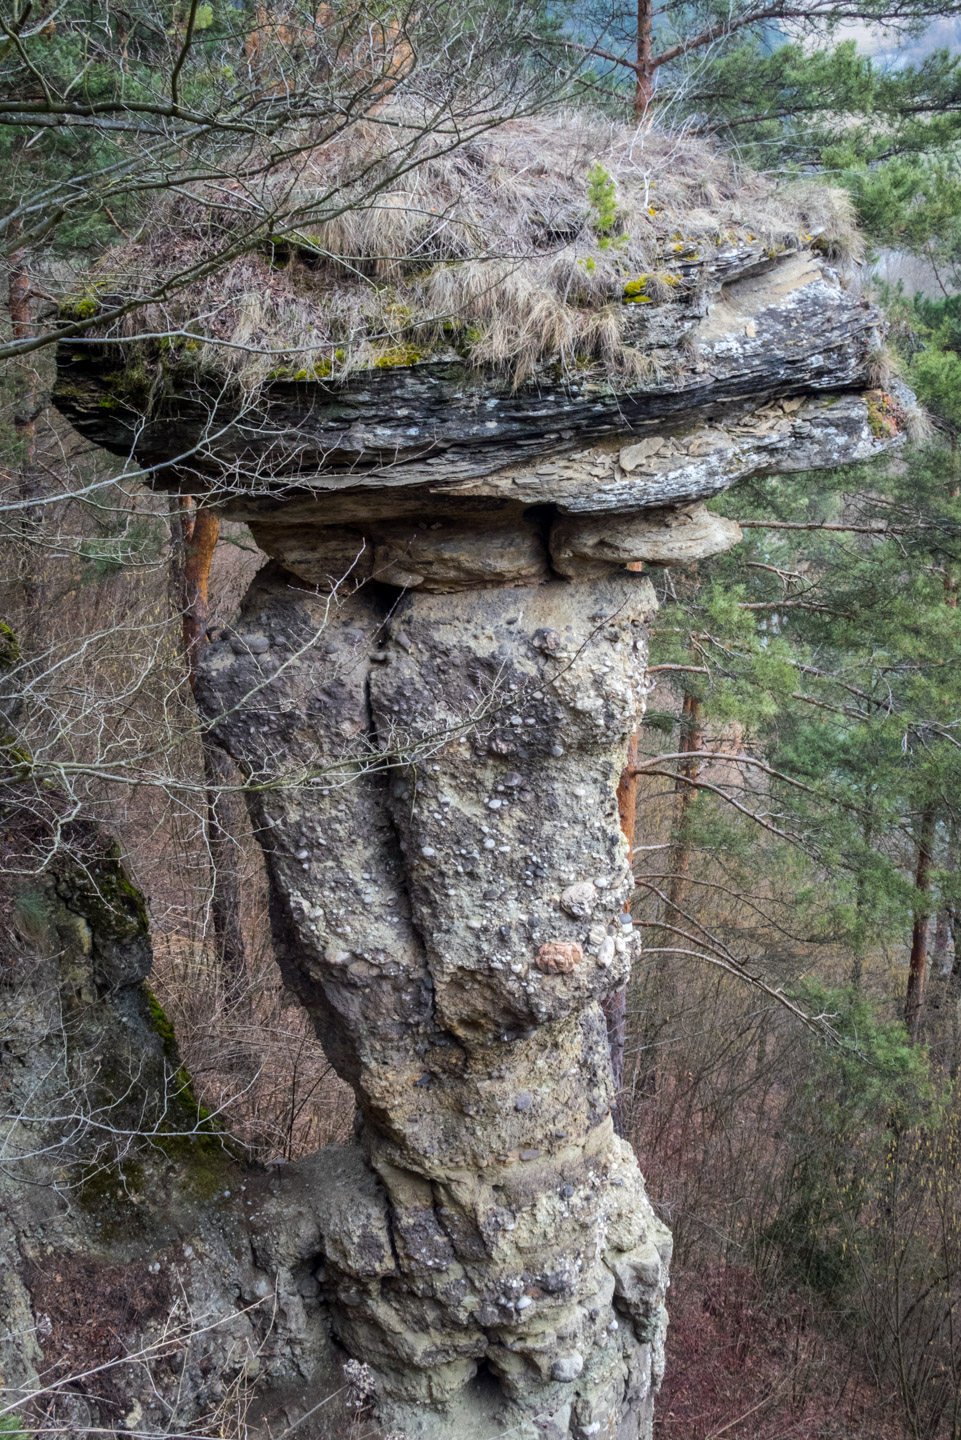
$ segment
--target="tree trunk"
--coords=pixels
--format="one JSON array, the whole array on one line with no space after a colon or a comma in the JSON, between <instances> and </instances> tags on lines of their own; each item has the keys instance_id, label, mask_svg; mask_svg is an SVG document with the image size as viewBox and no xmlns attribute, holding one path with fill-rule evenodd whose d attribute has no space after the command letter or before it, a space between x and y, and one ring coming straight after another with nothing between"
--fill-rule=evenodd
<instances>
[{"instance_id":1,"label":"tree trunk","mask_svg":"<svg viewBox=\"0 0 961 1440\"><path fill-rule=\"evenodd\" d=\"M653 96L653 67L652 0L637 0L637 40L636 79L634 105L634 115L636 120L642 119L647 111Z\"/></svg>"},{"instance_id":2,"label":"tree trunk","mask_svg":"<svg viewBox=\"0 0 961 1440\"><path fill-rule=\"evenodd\" d=\"M945 603L952 608L957 608L959 591L959 579L957 565L948 555L944 558L944 581ZM952 432L951 441L951 473L947 491L949 499L957 499L961 493L961 483L958 473L959 467L958 436Z\"/></svg>"},{"instance_id":3,"label":"tree trunk","mask_svg":"<svg viewBox=\"0 0 961 1440\"><path fill-rule=\"evenodd\" d=\"M225 993L228 1000L239 1001L247 971L245 947L240 916L239 846L236 838L239 818L236 799L227 788L231 782L230 762L205 730L201 739L205 796L204 836L211 870L210 915ZM185 655L191 689L196 687L198 660L207 642L209 572L219 533L219 518L213 510L199 506L192 510L190 500L180 499L183 549L182 588L182 624Z\"/></svg>"},{"instance_id":4,"label":"tree trunk","mask_svg":"<svg viewBox=\"0 0 961 1440\"><path fill-rule=\"evenodd\" d=\"M208 613L209 570L219 535L219 517L212 510L201 507L192 508L190 500L181 498L181 531L184 557L183 574L183 637L191 689L195 687L198 654L205 644Z\"/></svg>"},{"instance_id":5,"label":"tree trunk","mask_svg":"<svg viewBox=\"0 0 961 1440\"><path fill-rule=\"evenodd\" d=\"M684 832L691 809L698 796L696 783L701 767L699 759L691 758L680 762L675 788L678 792L678 814L674 841L670 853L667 887L668 904L666 918L670 924L680 923L680 911L686 894L691 852L690 841ZM679 750L693 754L700 751L703 745L703 733L701 723L701 701L695 696L687 693L683 701Z\"/></svg>"},{"instance_id":6,"label":"tree trunk","mask_svg":"<svg viewBox=\"0 0 961 1440\"><path fill-rule=\"evenodd\" d=\"M623 1134L623 1119L620 1095L623 1084L627 1011L627 981L610 993L602 1002L607 1026L614 1094L613 1114L617 1134ZM628 861L633 877L634 841L636 809L638 737L636 731L629 743L626 762L621 774L617 791L617 800L620 825L628 843ZM625 905L625 913L630 914L631 902L630 897Z\"/></svg>"},{"instance_id":7,"label":"tree trunk","mask_svg":"<svg viewBox=\"0 0 961 1440\"><path fill-rule=\"evenodd\" d=\"M918 897L915 906L905 1005L905 1020L911 1042L916 1044L920 1036L921 1017L928 963L928 913L925 901L930 887L930 872L935 832L936 818L935 807L929 804L923 811L920 824L915 882ZM946 557L944 564L944 601L949 608L956 608L958 601L958 584L950 559ZM957 475L957 443L955 438L952 445L952 472L947 489L949 498L956 498L959 490Z\"/></svg>"},{"instance_id":8,"label":"tree trunk","mask_svg":"<svg viewBox=\"0 0 961 1440\"><path fill-rule=\"evenodd\" d=\"M648 989L646 1013L642 1022L640 1052L654 1053L661 1032L670 1020L674 991L672 957L662 952L678 944L678 937L670 927L684 924L680 911L685 897L690 860L690 844L684 832L686 819L697 796L696 781L700 771L700 761L692 757L680 763L675 788L678 804L664 885L665 901L660 930L652 932L660 937L654 943L654 956ZM702 749L701 701L687 693L683 699L678 746L679 752L693 752ZM639 1083L640 1093L649 1098L657 1091L657 1066L651 1062Z\"/></svg>"},{"instance_id":9,"label":"tree trunk","mask_svg":"<svg viewBox=\"0 0 961 1440\"><path fill-rule=\"evenodd\" d=\"M862 865L858 870L856 892L856 911L858 919L858 930L854 945L854 951L851 970L851 986L859 994L863 986L863 969L866 950L863 923L863 918L869 906L864 869ZM874 819L870 804L870 795L864 799L864 810L866 817L863 833L863 842L866 849L873 849Z\"/></svg>"},{"instance_id":10,"label":"tree trunk","mask_svg":"<svg viewBox=\"0 0 961 1440\"><path fill-rule=\"evenodd\" d=\"M933 805L928 805L923 812L920 825L915 883L918 894L914 917L905 1008L905 1018L911 1042L917 1043L920 1033L921 1012L927 965L928 914L924 902L930 887L930 871L935 829L935 811Z\"/></svg>"}]
</instances>

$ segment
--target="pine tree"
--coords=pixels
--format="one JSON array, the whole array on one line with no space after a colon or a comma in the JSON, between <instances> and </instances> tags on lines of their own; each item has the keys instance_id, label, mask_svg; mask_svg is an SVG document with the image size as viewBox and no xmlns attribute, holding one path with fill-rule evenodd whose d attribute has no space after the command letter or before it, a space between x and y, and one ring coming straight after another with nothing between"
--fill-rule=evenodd
<instances>
[{"instance_id":1,"label":"pine tree","mask_svg":"<svg viewBox=\"0 0 961 1440\"><path fill-rule=\"evenodd\" d=\"M961 620L956 602L961 533L957 456L950 446L934 445L853 479L850 472L769 478L744 486L714 504L746 527L743 545L691 575L672 577L674 597L659 617L653 659L656 672L675 677L680 740L648 767L700 791L699 805L682 811L658 888L669 897L690 891L691 850L697 850L699 879L715 864L735 891L758 893L764 867L793 877L791 927L816 942L827 939L848 949L855 977L865 948L900 934L911 959L904 1003L910 1033L918 1038L926 968L928 921L958 885L951 858L961 826L961 746L955 733L961 708ZM691 777L687 738L695 708L702 736L701 774ZM727 778L704 782L703 766L727 766ZM673 901L674 924L684 921L684 907ZM728 743L733 721L742 741Z\"/></svg>"}]
</instances>

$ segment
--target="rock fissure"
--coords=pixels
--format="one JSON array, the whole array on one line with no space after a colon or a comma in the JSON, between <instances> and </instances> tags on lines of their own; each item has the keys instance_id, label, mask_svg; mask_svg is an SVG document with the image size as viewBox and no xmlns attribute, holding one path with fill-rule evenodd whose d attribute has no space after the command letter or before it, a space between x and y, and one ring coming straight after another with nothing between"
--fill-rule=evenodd
<instances>
[{"instance_id":1,"label":"rock fissure","mask_svg":"<svg viewBox=\"0 0 961 1440\"><path fill-rule=\"evenodd\" d=\"M436 1002L436 989L431 963L431 953L427 938L414 919L413 907L410 892L405 873L401 870L398 881L399 891L404 901L406 912L410 918L411 931L422 952L424 961L424 983L429 995L429 1021L432 1026L437 1026ZM368 725L368 733L372 750L383 753L388 747L378 729L371 697L370 676L368 672L365 685L365 702ZM387 806L386 813L393 845L399 853L401 847L401 835L391 809ZM416 807L416 778L411 789L411 812ZM386 771L388 783L395 762L390 762Z\"/></svg>"}]
</instances>

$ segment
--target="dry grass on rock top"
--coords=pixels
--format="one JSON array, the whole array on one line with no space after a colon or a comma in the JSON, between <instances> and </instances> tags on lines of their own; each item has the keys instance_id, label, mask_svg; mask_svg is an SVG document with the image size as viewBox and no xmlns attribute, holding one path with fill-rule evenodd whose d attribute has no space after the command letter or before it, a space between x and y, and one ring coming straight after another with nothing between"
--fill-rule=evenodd
<instances>
[{"instance_id":1,"label":"dry grass on rock top","mask_svg":"<svg viewBox=\"0 0 961 1440\"><path fill-rule=\"evenodd\" d=\"M632 342L645 310L685 297L703 265L726 247L756 245L775 253L815 238L828 254L850 259L859 249L848 197L819 183L782 185L742 168L711 143L570 113L513 120L450 150L451 137L438 132L418 141L418 117L398 108L384 111L313 151L293 170L273 170L255 193L248 186L163 196L145 219L136 243L113 247L90 274L81 304L114 302L140 293L151 279L185 272L236 241L245 252L217 272L180 290L170 301L130 313L124 334L176 335L164 342L163 363L168 374L228 376L252 391L269 379L327 379L362 367L405 365L446 354L510 372L518 384L537 366L602 367L609 382L643 380L651 362ZM405 141L415 150L416 161L404 170L397 156ZM285 217L266 241L262 236L272 214Z\"/></svg>"}]
</instances>

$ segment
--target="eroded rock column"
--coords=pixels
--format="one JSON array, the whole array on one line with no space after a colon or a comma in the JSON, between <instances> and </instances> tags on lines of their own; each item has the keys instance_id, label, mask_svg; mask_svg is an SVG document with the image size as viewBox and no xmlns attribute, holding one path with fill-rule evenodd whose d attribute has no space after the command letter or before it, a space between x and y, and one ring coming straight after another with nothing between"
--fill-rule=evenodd
<instances>
[{"instance_id":1,"label":"eroded rock column","mask_svg":"<svg viewBox=\"0 0 961 1440\"><path fill-rule=\"evenodd\" d=\"M600 1001L628 975L633 935L622 918L631 883L616 804L616 786L643 699L646 618L654 608L652 588L641 575L434 594L364 587L344 599L307 592L287 573L269 569L255 582L236 631L211 645L202 692L221 738L251 777L253 814L270 869L274 927L287 980L310 1010L330 1057L356 1090L361 1121L358 1146L338 1149L316 1197L325 1243L319 1274L344 1347L374 1368L385 1414L412 1435L554 1437L641 1437L649 1434L652 1398L662 1362L668 1233L652 1213L632 1149L613 1133L609 1055Z\"/></svg>"}]
</instances>

